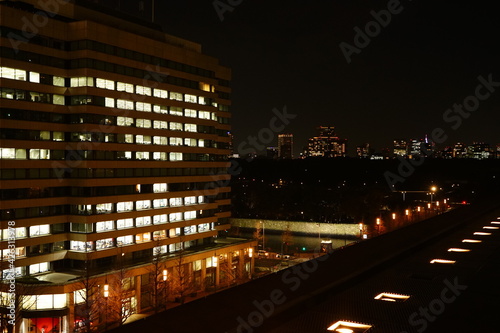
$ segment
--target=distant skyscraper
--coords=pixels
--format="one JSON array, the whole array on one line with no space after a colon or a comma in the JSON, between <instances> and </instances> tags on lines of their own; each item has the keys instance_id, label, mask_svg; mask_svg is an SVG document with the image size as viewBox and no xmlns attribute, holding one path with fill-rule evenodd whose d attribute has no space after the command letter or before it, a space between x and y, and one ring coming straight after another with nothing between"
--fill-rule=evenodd
<instances>
[{"instance_id":1,"label":"distant skyscraper","mask_svg":"<svg viewBox=\"0 0 500 333\"><path fill-rule=\"evenodd\" d=\"M425 139L412 139L410 140L409 149L409 155L412 156L430 156L434 155L435 143L429 140L426 134Z\"/></svg>"},{"instance_id":2,"label":"distant skyscraper","mask_svg":"<svg viewBox=\"0 0 500 333\"><path fill-rule=\"evenodd\" d=\"M397 139L399 140L394 140L394 146L393 151L394 157L399 156L407 156L408 154L408 141L403 139Z\"/></svg>"},{"instance_id":3,"label":"distant skyscraper","mask_svg":"<svg viewBox=\"0 0 500 333\"><path fill-rule=\"evenodd\" d=\"M371 151L370 144L368 143L366 143L356 147L356 153L357 157L362 158L367 158L371 156Z\"/></svg>"},{"instance_id":4,"label":"distant skyscraper","mask_svg":"<svg viewBox=\"0 0 500 333\"><path fill-rule=\"evenodd\" d=\"M289 159L293 158L293 134L279 134L278 137L278 152L279 158L285 159Z\"/></svg>"},{"instance_id":5,"label":"distant skyscraper","mask_svg":"<svg viewBox=\"0 0 500 333\"><path fill-rule=\"evenodd\" d=\"M474 142L473 144L468 146L467 149L467 157L477 159L487 159L491 157L491 152L490 145L486 143L480 142Z\"/></svg>"},{"instance_id":6,"label":"distant skyscraper","mask_svg":"<svg viewBox=\"0 0 500 333\"><path fill-rule=\"evenodd\" d=\"M467 157L467 150L465 144L459 142L455 144L453 150L453 158L463 158Z\"/></svg>"},{"instance_id":7,"label":"distant skyscraper","mask_svg":"<svg viewBox=\"0 0 500 333\"><path fill-rule=\"evenodd\" d=\"M319 136L315 137L309 139L308 146L308 156L317 157L346 157L346 139L340 139L335 133L335 127L318 127Z\"/></svg>"}]
</instances>

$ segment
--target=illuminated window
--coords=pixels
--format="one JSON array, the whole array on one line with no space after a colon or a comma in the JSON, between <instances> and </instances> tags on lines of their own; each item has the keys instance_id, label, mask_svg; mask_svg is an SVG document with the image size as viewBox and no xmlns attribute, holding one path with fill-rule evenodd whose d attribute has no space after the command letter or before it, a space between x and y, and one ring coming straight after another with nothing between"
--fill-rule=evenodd
<instances>
[{"instance_id":1,"label":"illuminated window","mask_svg":"<svg viewBox=\"0 0 500 333\"><path fill-rule=\"evenodd\" d=\"M129 117L117 117L117 125L120 126L132 126L134 123L134 119Z\"/></svg>"},{"instance_id":2,"label":"illuminated window","mask_svg":"<svg viewBox=\"0 0 500 333\"><path fill-rule=\"evenodd\" d=\"M181 235L181 228L172 228L174 229L169 229L169 237L172 238L177 237Z\"/></svg>"},{"instance_id":3,"label":"illuminated window","mask_svg":"<svg viewBox=\"0 0 500 333\"><path fill-rule=\"evenodd\" d=\"M204 196L198 196L198 203L204 203L205 201L205 200Z\"/></svg>"},{"instance_id":4,"label":"illuminated window","mask_svg":"<svg viewBox=\"0 0 500 333\"><path fill-rule=\"evenodd\" d=\"M117 85L116 90L119 91L123 91L129 93L133 93L134 91L134 86L131 84L121 82L117 82Z\"/></svg>"},{"instance_id":5,"label":"illuminated window","mask_svg":"<svg viewBox=\"0 0 500 333\"><path fill-rule=\"evenodd\" d=\"M182 145L183 142L182 138L174 137L170 137L169 140L169 144L173 146L178 146Z\"/></svg>"},{"instance_id":6,"label":"illuminated window","mask_svg":"<svg viewBox=\"0 0 500 333\"><path fill-rule=\"evenodd\" d=\"M205 232L210 231L210 225L209 223L205 223L203 224L199 224L198 227L198 232Z\"/></svg>"},{"instance_id":7,"label":"illuminated window","mask_svg":"<svg viewBox=\"0 0 500 333\"><path fill-rule=\"evenodd\" d=\"M194 225L190 226L184 227L184 234L186 235L193 234L197 232L196 227L197 226Z\"/></svg>"},{"instance_id":8,"label":"illuminated window","mask_svg":"<svg viewBox=\"0 0 500 333\"><path fill-rule=\"evenodd\" d=\"M182 206L182 198L170 198L169 201L171 207L175 207Z\"/></svg>"},{"instance_id":9,"label":"illuminated window","mask_svg":"<svg viewBox=\"0 0 500 333\"><path fill-rule=\"evenodd\" d=\"M168 114L168 108L167 106L159 105L153 105L153 112L158 113L164 114Z\"/></svg>"},{"instance_id":10,"label":"illuminated window","mask_svg":"<svg viewBox=\"0 0 500 333\"><path fill-rule=\"evenodd\" d=\"M136 119L136 127L143 128L151 128L151 120L147 119Z\"/></svg>"},{"instance_id":11,"label":"illuminated window","mask_svg":"<svg viewBox=\"0 0 500 333\"><path fill-rule=\"evenodd\" d=\"M198 99L198 104L202 105L206 105L208 104L208 100L203 96L199 96Z\"/></svg>"},{"instance_id":12,"label":"illuminated window","mask_svg":"<svg viewBox=\"0 0 500 333\"><path fill-rule=\"evenodd\" d=\"M104 203L100 204L97 204L96 206L96 210L97 214L101 214L110 213L113 211L113 204L111 203Z\"/></svg>"},{"instance_id":13,"label":"illuminated window","mask_svg":"<svg viewBox=\"0 0 500 333\"><path fill-rule=\"evenodd\" d=\"M97 77L95 82L97 88L112 90L115 90L115 85L114 81L105 79L98 78Z\"/></svg>"},{"instance_id":14,"label":"illuminated window","mask_svg":"<svg viewBox=\"0 0 500 333\"><path fill-rule=\"evenodd\" d=\"M410 296L397 294L391 293L380 293L379 295L375 296L375 298L373 299L391 302L403 302L410 298Z\"/></svg>"},{"instance_id":15,"label":"illuminated window","mask_svg":"<svg viewBox=\"0 0 500 333\"><path fill-rule=\"evenodd\" d=\"M98 240L96 242L96 250L100 250L114 247L114 242L112 238L106 238L108 239L104 239Z\"/></svg>"},{"instance_id":16,"label":"illuminated window","mask_svg":"<svg viewBox=\"0 0 500 333\"><path fill-rule=\"evenodd\" d=\"M64 141L64 132L53 132L53 141Z\"/></svg>"},{"instance_id":17,"label":"illuminated window","mask_svg":"<svg viewBox=\"0 0 500 333\"><path fill-rule=\"evenodd\" d=\"M6 67L0 67L0 77L2 78L13 79L17 80L26 81L26 71L23 70Z\"/></svg>"},{"instance_id":18,"label":"illuminated window","mask_svg":"<svg viewBox=\"0 0 500 333\"><path fill-rule=\"evenodd\" d=\"M127 201L129 202L118 202L117 205L117 212L133 211L133 202L131 201Z\"/></svg>"},{"instance_id":19,"label":"illuminated window","mask_svg":"<svg viewBox=\"0 0 500 333\"><path fill-rule=\"evenodd\" d=\"M189 197L185 197L184 199L184 203L185 205L189 205L196 204L196 198L195 196L191 196Z\"/></svg>"},{"instance_id":20,"label":"illuminated window","mask_svg":"<svg viewBox=\"0 0 500 333\"><path fill-rule=\"evenodd\" d=\"M58 95L54 94L53 97L53 104L58 105L65 105L65 97L62 95Z\"/></svg>"},{"instance_id":21,"label":"illuminated window","mask_svg":"<svg viewBox=\"0 0 500 333\"><path fill-rule=\"evenodd\" d=\"M199 111L199 113L198 117L201 119L206 119L210 120L211 115L210 112L204 111Z\"/></svg>"},{"instance_id":22,"label":"illuminated window","mask_svg":"<svg viewBox=\"0 0 500 333\"><path fill-rule=\"evenodd\" d=\"M345 321L339 321L327 328L328 331L331 331L341 333L361 333L368 332L368 330L372 328L372 325L363 324Z\"/></svg>"},{"instance_id":23,"label":"illuminated window","mask_svg":"<svg viewBox=\"0 0 500 333\"><path fill-rule=\"evenodd\" d=\"M143 86L137 85L135 90L136 94L143 95L151 96L151 88Z\"/></svg>"},{"instance_id":24,"label":"illuminated window","mask_svg":"<svg viewBox=\"0 0 500 333\"><path fill-rule=\"evenodd\" d=\"M70 79L70 86L73 87L82 87L86 86L93 87L94 85L94 79L91 77L75 77Z\"/></svg>"},{"instance_id":25,"label":"illuminated window","mask_svg":"<svg viewBox=\"0 0 500 333\"><path fill-rule=\"evenodd\" d=\"M50 157L50 150L48 149L30 149L30 153L29 155L30 159L49 159Z\"/></svg>"},{"instance_id":26,"label":"illuminated window","mask_svg":"<svg viewBox=\"0 0 500 333\"><path fill-rule=\"evenodd\" d=\"M166 121L162 121L154 120L153 123L153 128L158 129L168 129L168 123Z\"/></svg>"},{"instance_id":27,"label":"illuminated window","mask_svg":"<svg viewBox=\"0 0 500 333\"><path fill-rule=\"evenodd\" d=\"M153 238L154 240L165 239L166 237L166 231L164 230L160 230L158 231L154 231L153 234Z\"/></svg>"},{"instance_id":28,"label":"illuminated window","mask_svg":"<svg viewBox=\"0 0 500 333\"><path fill-rule=\"evenodd\" d=\"M210 86L210 84L202 82L200 82L199 85L200 90L207 91L205 92L209 92L211 91Z\"/></svg>"},{"instance_id":29,"label":"illuminated window","mask_svg":"<svg viewBox=\"0 0 500 333\"><path fill-rule=\"evenodd\" d=\"M104 221L100 222L97 222L96 225L96 232L101 232L114 229L114 222L112 221Z\"/></svg>"},{"instance_id":30,"label":"illuminated window","mask_svg":"<svg viewBox=\"0 0 500 333\"><path fill-rule=\"evenodd\" d=\"M126 219L121 219L117 220L117 228L118 230L127 228L131 228L134 226L132 218L128 218Z\"/></svg>"},{"instance_id":31,"label":"illuminated window","mask_svg":"<svg viewBox=\"0 0 500 333\"><path fill-rule=\"evenodd\" d=\"M153 192L156 193L162 193L167 192L167 183L156 183L154 184L153 185Z\"/></svg>"},{"instance_id":32,"label":"illuminated window","mask_svg":"<svg viewBox=\"0 0 500 333\"><path fill-rule=\"evenodd\" d=\"M167 153L165 152L153 152L153 160L158 160L156 161L160 160L164 161L168 160L167 157Z\"/></svg>"},{"instance_id":33,"label":"illuminated window","mask_svg":"<svg viewBox=\"0 0 500 333\"><path fill-rule=\"evenodd\" d=\"M36 72L29 72L29 81L35 83L40 83L40 74Z\"/></svg>"},{"instance_id":34,"label":"illuminated window","mask_svg":"<svg viewBox=\"0 0 500 333\"><path fill-rule=\"evenodd\" d=\"M84 303L87 296L86 291L86 289L82 289L74 291L74 304L79 304Z\"/></svg>"},{"instance_id":35,"label":"illuminated window","mask_svg":"<svg viewBox=\"0 0 500 333\"><path fill-rule=\"evenodd\" d=\"M168 97L168 91L160 89L154 89L154 97L167 99Z\"/></svg>"},{"instance_id":36,"label":"illuminated window","mask_svg":"<svg viewBox=\"0 0 500 333\"><path fill-rule=\"evenodd\" d=\"M137 111L146 112L151 112L152 110L151 105L150 103L136 102L136 109Z\"/></svg>"},{"instance_id":37,"label":"illuminated window","mask_svg":"<svg viewBox=\"0 0 500 333\"><path fill-rule=\"evenodd\" d=\"M81 251L83 252L92 251L92 242L73 241L70 241L70 249L74 251Z\"/></svg>"},{"instance_id":38,"label":"illuminated window","mask_svg":"<svg viewBox=\"0 0 500 333\"><path fill-rule=\"evenodd\" d=\"M153 251L154 255L163 254L169 253L168 252L168 247L167 245L163 245L163 246L154 247Z\"/></svg>"},{"instance_id":39,"label":"illuminated window","mask_svg":"<svg viewBox=\"0 0 500 333\"><path fill-rule=\"evenodd\" d=\"M160 214L162 215L157 215L153 216L153 223L156 224L161 224L166 223L168 222L168 218L167 214Z\"/></svg>"},{"instance_id":40,"label":"illuminated window","mask_svg":"<svg viewBox=\"0 0 500 333\"><path fill-rule=\"evenodd\" d=\"M183 130L183 126L182 123L174 122L170 122L169 124L169 128L170 130L181 131Z\"/></svg>"},{"instance_id":41,"label":"illuminated window","mask_svg":"<svg viewBox=\"0 0 500 333\"><path fill-rule=\"evenodd\" d=\"M196 217L196 211L187 211L189 212L184 212L184 219L186 220L195 219Z\"/></svg>"},{"instance_id":42,"label":"illuminated window","mask_svg":"<svg viewBox=\"0 0 500 333\"><path fill-rule=\"evenodd\" d=\"M198 142L198 146L201 147L205 147L205 140L203 139L199 139Z\"/></svg>"},{"instance_id":43,"label":"illuminated window","mask_svg":"<svg viewBox=\"0 0 500 333\"><path fill-rule=\"evenodd\" d=\"M189 94L185 94L185 101L191 103L197 103L197 96Z\"/></svg>"},{"instance_id":44,"label":"illuminated window","mask_svg":"<svg viewBox=\"0 0 500 333\"><path fill-rule=\"evenodd\" d=\"M148 242L151 241L151 233L141 233L136 235L136 243Z\"/></svg>"},{"instance_id":45,"label":"illuminated window","mask_svg":"<svg viewBox=\"0 0 500 333\"><path fill-rule=\"evenodd\" d=\"M125 236L117 237L116 242L117 240L117 246L127 245L135 243L134 242L134 238L132 235L129 235Z\"/></svg>"},{"instance_id":46,"label":"illuminated window","mask_svg":"<svg viewBox=\"0 0 500 333\"><path fill-rule=\"evenodd\" d=\"M184 100L183 99L183 95L180 93L174 92L170 92L170 99L180 101Z\"/></svg>"},{"instance_id":47,"label":"illuminated window","mask_svg":"<svg viewBox=\"0 0 500 333\"><path fill-rule=\"evenodd\" d=\"M185 124L184 129L185 131L190 132L197 132L197 125L195 124Z\"/></svg>"},{"instance_id":48,"label":"illuminated window","mask_svg":"<svg viewBox=\"0 0 500 333\"><path fill-rule=\"evenodd\" d=\"M116 102L116 107L120 109L134 110L134 103L131 101L119 99L117 99Z\"/></svg>"},{"instance_id":49,"label":"illuminated window","mask_svg":"<svg viewBox=\"0 0 500 333\"><path fill-rule=\"evenodd\" d=\"M183 114L187 117L189 117L196 118L197 116L197 111L195 110L189 109L185 109L185 114Z\"/></svg>"},{"instance_id":50,"label":"illuminated window","mask_svg":"<svg viewBox=\"0 0 500 333\"><path fill-rule=\"evenodd\" d=\"M105 107L114 108L115 106L115 100L112 98L110 98L106 97L105 100Z\"/></svg>"},{"instance_id":51,"label":"illuminated window","mask_svg":"<svg viewBox=\"0 0 500 333\"><path fill-rule=\"evenodd\" d=\"M151 225L151 217L149 216L143 216L145 217L140 217L136 218L136 227L139 227Z\"/></svg>"},{"instance_id":52,"label":"illuminated window","mask_svg":"<svg viewBox=\"0 0 500 333\"><path fill-rule=\"evenodd\" d=\"M50 140L50 131L40 131L40 139L43 140Z\"/></svg>"},{"instance_id":53,"label":"illuminated window","mask_svg":"<svg viewBox=\"0 0 500 333\"><path fill-rule=\"evenodd\" d=\"M65 79L63 77L55 76L53 78L53 85L55 86L64 87L65 85Z\"/></svg>"},{"instance_id":54,"label":"illuminated window","mask_svg":"<svg viewBox=\"0 0 500 333\"><path fill-rule=\"evenodd\" d=\"M151 201L149 200L138 200L140 201L136 201L136 210L141 210L150 209L151 207Z\"/></svg>"},{"instance_id":55,"label":"illuminated window","mask_svg":"<svg viewBox=\"0 0 500 333\"><path fill-rule=\"evenodd\" d=\"M167 199L154 199L153 202L153 207L156 208L163 208L168 206Z\"/></svg>"},{"instance_id":56,"label":"illuminated window","mask_svg":"<svg viewBox=\"0 0 500 333\"><path fill-rule=\"evenodd\" d=\"M176 116L182 116L183 114L183 109L181 107L177 107L171 106L170 109L170 114Z\"/></svg>"},{"instance_id":57,"label":"illuminated window","mask_svg":"<svg viewBox=\"0 0 500 333\"><path fill-rule=\"evenodd\" d=\"M187 146L196 147L197 145L197 140L195 139L189 138L185 138L184 141L184 145Z\"/></svg>"},{"instance_id":58,"label":"illuminated window","mask_svg":"<svg viewBox=\"0 0 500 333\"><path fill-rule=\"evenodd\" d=\"M172 161L182 161L183 159L183 154L181 153L177 153L171 152L173 153L169 153L169 160Z\"/></svg>"},{"instance_id":59,"label":"illuminated window","mask_svg":"<svg viewBox=\"0 0 500 333\"><path fill-rule=\"evenodd\" d=\"M469 239L466 239L462 240L462 242L467 243L479 243L483 242L481 240Z\"/></svg>"},{"instance_id":60,"label":"illuminated window","mask_svg":"<svg viewBox=\"0 0 500 333\"><path fill-rule=\"evenodd\" d=\"M38 225L29 227L29 231L30 237L50 234L50 226L47 224L43 225Z\"/></svg>"},{"instance_id":61,"label":"illuminated window","mask_svg":"<svg viewBox=\"0 0 500 333\"><path fill-rule=\"evenodd\" d=\"M182 213L173 213L169 214L169 221L171 222L182 221Z\"/></svg>"},{"instance_id":62,"label":"illuminated window","mask_svg":"<svg viewBox=\"0 0 500 333\"><path fill-rule=\"evenodd\" d=\"M150 159L150 155L149 152L136 152L136 159L139 160L148 160Z\"/></svg>"}]
</instances>

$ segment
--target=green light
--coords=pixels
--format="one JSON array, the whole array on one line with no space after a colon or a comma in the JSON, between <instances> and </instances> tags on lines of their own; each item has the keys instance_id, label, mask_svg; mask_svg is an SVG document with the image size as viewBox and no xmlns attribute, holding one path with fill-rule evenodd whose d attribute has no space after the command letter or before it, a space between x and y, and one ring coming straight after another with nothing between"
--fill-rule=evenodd
<instances>
[{"instance_id":1,"label":"green light","mask_svg":"<svg viewBox=\"0 0 500 333\"><path fill-rule=\"evenodd\" d=\"M302 250L305 251L306 251L306 247L302 247Z\"/></svg>"}]
</instances>

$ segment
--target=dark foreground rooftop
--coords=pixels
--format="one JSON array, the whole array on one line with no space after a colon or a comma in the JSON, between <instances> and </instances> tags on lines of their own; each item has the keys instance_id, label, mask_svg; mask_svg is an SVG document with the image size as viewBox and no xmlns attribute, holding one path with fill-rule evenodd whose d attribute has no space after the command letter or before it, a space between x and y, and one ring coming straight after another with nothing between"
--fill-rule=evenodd
<instances>
[{"instance_id":1,"label":"dark foreground rooftop","mask_svg":"<svg viewBox=\"0 0 500 333\"><path fill-rule=\"evenodd\" d=\"M140 331L185 333L202 332L231 332L246 333L259 332L288 333L319 332L328 333L327 329L339 321L336 332L500 332L496 316L500 294L500 232L500 223L500 198L454 210L439 216L366 241L280 272L132 323L114 331L123 333ZM467 252L448 252L451 248L471 250ZM451 261L431 263L435 259ZM462 242L466 239L480 242Z\"/></svg>"}]
</instances>

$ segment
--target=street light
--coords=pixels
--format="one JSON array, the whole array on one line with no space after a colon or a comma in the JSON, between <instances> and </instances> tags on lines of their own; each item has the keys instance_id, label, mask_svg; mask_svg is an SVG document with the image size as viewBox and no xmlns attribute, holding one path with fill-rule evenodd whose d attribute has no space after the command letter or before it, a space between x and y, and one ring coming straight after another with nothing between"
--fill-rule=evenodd
<instances>
[{"instance_id":1,"label":"street light","mask_svg":"<svg viewBox=\"0 0 500 333\"><path fill-rule=\"evenodd\" d=\"M380 233L380 225L381 219L379 218L376 219L377 231L378 236Z\"/></svg>"},{"instance_id":2,"label":"street light","mask_svg":"<svg viewBox=\"0 0 500 333\"><path fill-rule=\"evenodd\" d=\"M430 201L431 205L433 201L433 196L436 191L437 191L437 187L436 186L432 186L430 190L432 191L430 192L431 198L431 203Z\"/></svg>"},{"instance_id":3,"label":"street light","mask_svg":"<svg viewBox=\"0 0 500 333\"><path fill-rule=\"evenodd\" d=\"M395 220L396 218L396 214L394 213L392 213L392 219Z\"/></svg>"},{"instance_id":4,"label":"street light","mask_svg":"<svg viewBox=\"0 0 500 333\"><path fill-rule=\"evenodd\" d=\"M362 238L363 227L363 223L359 223L360 234L360 238Z\"/></svg>"}]
</instances>

